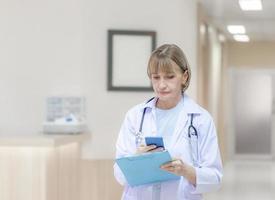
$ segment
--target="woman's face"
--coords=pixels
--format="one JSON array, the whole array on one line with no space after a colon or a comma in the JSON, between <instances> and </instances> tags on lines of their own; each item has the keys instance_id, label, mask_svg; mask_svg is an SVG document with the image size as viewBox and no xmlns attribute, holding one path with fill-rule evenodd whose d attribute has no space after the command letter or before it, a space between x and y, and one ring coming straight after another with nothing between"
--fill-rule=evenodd
<instances>
[{"instance_id":1,"label":"woman's face","mask_svg":"<svg viewBox=\"0 0 275 200\"><path fill-rule=\"evenodd\" d=\"M167 72L160 71L151 74L151 80L154 91L159 100L165 103L171 103L175 101L179 100L182 94L182 85L186 83L188 76L187 72L186 70L183 74L179 66L175 63L173 63L171 72L167 73Z\"/></svg>"}]
</instances>

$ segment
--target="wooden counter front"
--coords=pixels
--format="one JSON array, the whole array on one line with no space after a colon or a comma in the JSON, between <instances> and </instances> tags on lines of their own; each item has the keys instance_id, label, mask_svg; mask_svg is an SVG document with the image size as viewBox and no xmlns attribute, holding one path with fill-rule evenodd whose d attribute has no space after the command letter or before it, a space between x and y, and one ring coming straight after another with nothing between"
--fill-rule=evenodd
<instances>
[{"instance_id":1,"label":"wooden counter front","mask_svg":"<svg viewBox=\"0 0 275 200\"><path fill-rule=\"evenodd\" d=\"M21 136L0 136L0 200L75 200L79 199L79 182L80 160L80 143L90 137L89 134L71 135L40 135Z\"/></svg>"}]
</instances>

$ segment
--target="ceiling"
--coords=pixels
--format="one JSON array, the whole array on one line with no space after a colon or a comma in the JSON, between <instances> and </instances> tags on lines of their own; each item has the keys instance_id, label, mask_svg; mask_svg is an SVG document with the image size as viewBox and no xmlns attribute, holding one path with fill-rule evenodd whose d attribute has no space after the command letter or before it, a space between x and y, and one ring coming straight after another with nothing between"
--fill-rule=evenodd
<instances>
[{"instance_id":1,"label":"ceiling","mask_svg":"<svg viewBox=\"0 0 275 200\"><path fill-rule=\"evenodd\" d=\"M209 17L212 19L213 24L222 30L228 39L232 39L232 35L227 31L226 26L229 25L245 25L247 35L249 36L251 41L275 41L275 0L263 0L263 11L242 11L239 6L238 0L199 0L204 8Z\"/></svg>"}]
</instances>

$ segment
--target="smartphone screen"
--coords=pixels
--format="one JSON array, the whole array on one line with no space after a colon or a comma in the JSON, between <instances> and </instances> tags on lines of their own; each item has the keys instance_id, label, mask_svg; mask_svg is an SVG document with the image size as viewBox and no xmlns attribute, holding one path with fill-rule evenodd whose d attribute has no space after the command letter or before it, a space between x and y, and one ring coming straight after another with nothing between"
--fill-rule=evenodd
<instances>
[{"instance_id":1,"label":"smartphone screen","mask_svg":"<svg viewBox=\"0 0 275 200\"><path fill-rule=\"evenodd\" d=\"M158 147L156 148L161 147L165 148L164 147L163 138L161 137L145 137L145 141L147 146L151 145L155 145Z\"/></svg>"}]
</instances>

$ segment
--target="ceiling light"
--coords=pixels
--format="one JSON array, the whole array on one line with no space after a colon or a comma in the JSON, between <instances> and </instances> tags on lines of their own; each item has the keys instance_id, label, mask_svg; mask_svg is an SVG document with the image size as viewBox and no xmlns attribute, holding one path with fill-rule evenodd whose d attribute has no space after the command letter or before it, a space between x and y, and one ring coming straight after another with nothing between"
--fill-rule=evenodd
<instances>
[{"instance_id":1,"label":"ceiling light","mask_svg":"<svg viewBox=\"0 0 275 200\"><path fill-rule=\"evenodd\" d=\"M241 42L249 42L250 40L250 38L246 35L235 35L233 36L236 41Z\"/></svg>"},{"instance_id":2,"label":"ceiling light","mask_svg":"<svg viewBox=\"0 0 275 200\"><path fill-rule=\"evenodd\" d=\"M239 4L242 10L246 11L261 10L263 9L262 2L262 0L239 0Z\"/></svg>"},{"instance_id":3,"label":"ceiling light","mask_svg":"<svg viewBox=\"0 0 275 200\"><path fill-rule=\"evenodd\" d=\"M240 25L228 25L227 27L228 31L232 34L245 34L246 31L244 26Z\"/></svg>"}]
</instances>

